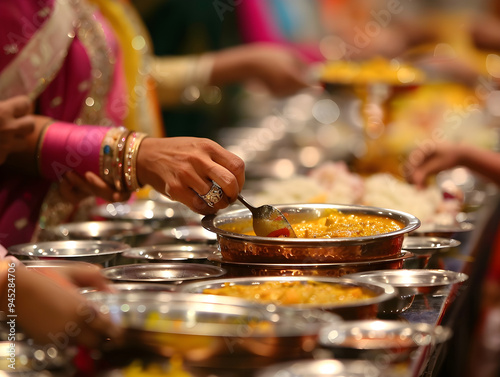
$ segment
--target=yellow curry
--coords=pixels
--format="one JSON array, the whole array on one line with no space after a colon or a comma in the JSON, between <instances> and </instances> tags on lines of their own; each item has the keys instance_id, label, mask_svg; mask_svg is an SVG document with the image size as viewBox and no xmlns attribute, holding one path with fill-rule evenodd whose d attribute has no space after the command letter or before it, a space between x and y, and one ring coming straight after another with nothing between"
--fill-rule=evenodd
<instances>
[{"instance_id":1,"label":"yellow curry","mask_svg":"<svg viewBox=\"0 0 500 377\"><path fill-rule=\"evenodd\" d=\"M291 222L291 225L295 233L298 238L345 238L371 236L396 231L401 229L405 226L400 222L387 217L367 214L345 214L335 210L327 216L312 220L297 223ZM237 229L237 225L223 227L231 231L251 235L255 235L254 231L241 232Z\"/></svg>"},{"instance_id":2,"label":"yellow curry","mask_svg":"<svg viewBox=\"0 0 500 377\"><path fill-rule=\"evenodd\" d=\"M241 285L237 284L233 285L226 283L225 286L218 288L208 288L203 290L203 293L225 296L231 296L264 303L273 303L277 305L291 305L308 304L316 305L348 303L368 299L375 296L374 292L365 290L360 287L344 286L346 285L309 281L305 282L301 281L269 281L256 285Z\"/></svg>"}]
</instances>

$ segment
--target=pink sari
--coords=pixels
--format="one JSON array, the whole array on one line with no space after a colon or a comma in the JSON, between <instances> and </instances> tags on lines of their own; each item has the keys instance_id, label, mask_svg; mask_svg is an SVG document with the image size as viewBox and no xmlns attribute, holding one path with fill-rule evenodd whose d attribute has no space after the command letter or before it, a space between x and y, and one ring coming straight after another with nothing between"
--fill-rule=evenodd
<instances>
[{"instance_id":1,"label":"pink sari","mask_svg":"<svg viewBox=\"0 0 500 377\"><path fill-rule=\"evenodd\" d=\"M73 34L69 43L62 38L55 41L56 46L52 46L52 51L59 52L58 42L65 49L64 56L51 77L45 77L49 83L41 88L35 84L22 87L23 80L19 80L19 84L7 85L13 92L0 91L0 99L13 94L29 94L36 102L36 113L53 118L57 123L114 126L121 125L126 114L124 104L127 104L121 54L110 28L98 13L89 11L83 1L71 5L65 17L73 17L68 26ZM56 66L49 55L44 48L44 43L54 43L54 38L50 38L50 23L56 22L52 15L58 3L72 3L71 1L59 2L52 0L17 0L0 2L0 24L3 31L0 35L0 82L7 77L1 73L14 69L23 72L24 66L37 65L36 57L48 63L43 65L38 62L42 69ZM13 245L30 241L37 227L43 203L50 188L53 183L54 175L45 174L45 178L27 176L11 170L5 166L0 167L0 243L7 247ZM83 157L80 167L70 167L77 171L96 170L95 163ZM40 55L27 54L25 58L21 60L23 49L34 48ZM24 81L37 79L23 76ZM55 24L52 31L59 30ZM30 45L31 40L38 42Z\"/></svg>"}]
</instances>

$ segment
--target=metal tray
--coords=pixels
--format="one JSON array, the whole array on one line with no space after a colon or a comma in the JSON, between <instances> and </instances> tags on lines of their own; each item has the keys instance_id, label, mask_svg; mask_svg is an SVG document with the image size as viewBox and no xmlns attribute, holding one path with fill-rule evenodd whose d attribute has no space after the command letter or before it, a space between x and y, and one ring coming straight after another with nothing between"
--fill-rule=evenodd
<instances>
[{"instance_id":1,"label":"metal tray","mask_svg":"<svg viewBox=\"0 0 500 377\"><path fill-rule=\"evenodd\" d=\"M184 281L220 277L226 273L224 268L204 264L190 263L159 263L143 264L133 264L116 266L102 269L103 276L114 281L143 282L157 282L180 283Z\"/></svg>"}]
</instances>

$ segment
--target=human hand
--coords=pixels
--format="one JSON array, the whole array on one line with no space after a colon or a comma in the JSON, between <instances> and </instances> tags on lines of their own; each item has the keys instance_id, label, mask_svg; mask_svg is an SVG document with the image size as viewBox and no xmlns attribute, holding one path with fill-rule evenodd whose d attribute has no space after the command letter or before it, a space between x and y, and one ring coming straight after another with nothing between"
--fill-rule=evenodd
<instances>
[{"instance_id":1,"label":"human hand","mask_svg":"<svg viewBox=\"0 0 500 377\"><path fill-rule=\"evenodd\" d=\"M242 188L245 180L244 173L244 162L240 158L209 139L188 137L173 137L169 138L145 138L140 146L137 157L137 176L140 183L151 185L156 191L184 204L194 211L201 214L212 214L234 202ZM222 189L224 194L221 200L210 207L199 195L207 194L212 186L212 181L216 182Z\"/></svg>"},{"instance_id":2,"label":"human hand","mask_svg":"<svg viewBox=\"0 0 500 377\"><path fill-rule=\"evenodd\" d=\"M211 83L215 85L222 85L235 82L256 81L263 85L272 94L279 97L291 95L304 88L311 87L308 77L308 66L304 59L292 49L277 44L259 43L254 43L231 48L214 53L214 64L211 77Z\"/></svg>"},{"instance_id":3,"label":"human hand","mask_svg":"<svg viewBox=\"0 0 500 377\"><path fill-rule=\"evenodd\" d=\"M35 120L31 115L27 115L32 111L32 106L28 97L24 96L16 96L0 102L0 164L4 163L9 153L23 150L25 146L25 136L34 131Z\"/></svg>"},{"instance_id":4,"label":"human hand","mask_svg":"<svg viewBox=\"0 0 500 377\"><path fill-rule=\"evenodd\" d=\"M433 175L441 171L452 168L460 164L464 153L464 147L460 144L454 144L445 142L433 144L435 145L426 149L419 148L412 151L409 156L405 165L406 177L409 182L414 184L418 187L424 187L428 178Z\"/></svg>"},{"instance_id":5,"label":"human hand","mask_svg":"<svg viewBox=\"0 0 500 377\"><path fill-rule=\"evenodd\" d=\"M108 317L97 311L91 303L73 287L65 285L49 277L26 268L20 264L16 265L16 311L18 323L24 332L39 345L52 345L62 349L70 345L77 344L92 348L97 348L104 344L108 338L119 341L121 330ZM1 305L6 306L5 295Z\"/></svg>"},{"instance_id":6,"label":"human hand","mask_svg":"<svg viewBox=\"0 0 500 377\"><path fill-rule=\"evenodd\" d=\"M59 185L59 189L62 197L69 202L76 204L87 197L96 196L111 202L127 201L130 197L130 193L126 192L120 192L111 187L97 175L91 172L85 172L84 178L74 171L68 171L62 178Z\"/></svg>"}]
</instances>

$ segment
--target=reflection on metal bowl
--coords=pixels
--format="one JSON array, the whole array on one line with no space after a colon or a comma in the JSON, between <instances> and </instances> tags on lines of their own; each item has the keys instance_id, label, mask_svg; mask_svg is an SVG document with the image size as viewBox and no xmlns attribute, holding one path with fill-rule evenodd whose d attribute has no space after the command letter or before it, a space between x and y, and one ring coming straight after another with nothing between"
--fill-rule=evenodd
<instances>
[{"instance_id":1,"label":"reflection on metal bowl","mask_svg":"<svg viewBox=\"0 0 500 377\"><path fill-rule=\"evenodd\" d=\"M217 251L216 247L204 244L177 244L173 245L157 245L145 247L141 247L133 248L122 253L122 257L139 262L195 262L199 263L207 260Z\"/></svg>"},{"instance_id":2,"label":"reflection on metal bowl","mask_svg":"<svg viewBox=\"0 0 500 377\"><path fill-rule=\"evenodd\" d=\"M420 221L412 215L398 211L373 207L349 205L319 204L276 205L276 207L283 212L292 224L304 221L309 221L323 217L335 210L348 214L366 214L387 217L402 223L404 228L396 231L370 236L345 238L292 238L260 237L243 234L251 230L251 213L246 209L226 212L218 215L210 215L202 218L202 225L207 229L217 234L220 251L225 261L238 262L267 263L323 263L363 261L397 255L401 252L404 235L420 227ZM228 228L236 230L229 232Z\"/></svg>"},{"instance_id":3,"label":"reflection on metal bowl","mask_svg":"<svg viewBox=\"0 0 500 377\"><path fill-rule=\"evenodd\" d=\"M414 353L421 347L442 343L451 337L451 330L445 327L432 325L425 323L410 323L394 320L362 320L360 321L350 321L323 328L320 332L320 346L332 351L333 357L343 359L365 359L373 361L385 360L386 365L396 363L404 363L408 366Z\"/></svg>"},{"instance_id":4,"label":"reflection on metal bowl","mask_svg":"<svg viewBox=\"0 0 500 377\"><path fill-rule=\"evenodd\" d=\"M225 274L225 269L215 266L205 264L191 263L155 263L153 264L135 264L121 265L102 269L103 276L113 281L132 282L140 282L144 283L151 282L172 283L179 284L184 281L219 277Z\"/></svg>"},{"instance_id":5,"label":"reflection on metal bowl","mask_svg":"<svg viewBox=\"0 0 500 377\"><path fill-rule=\"evenodd\" d=\"M324 360L304 360L282 363L265 368L257 373L255 377L281 377L285 376L296 377L355 377L380 376L380 369L373 363L366 360L332 360L326 359Z\"/></svg>"},{"instance_id":6,"label":"reflection on metal bowl","mask_svg":"<svg viewBox=\"0 0 500 377\"><path fill-rule=\"evenodd\" d=\"M92 208L91 215L101 217L110 220L122 220L139 222L148 224L156 229L167 226L185 225L188 220L196 217L197 215L187 207L179 202L169 201L169 202L139 199L134 201L109 203Z\"/></svg>"},{"instance_id":7,"label":"reflection on metal bowl","mask_svg":"<svg viewBox=\"0 0 500 377\"><path fill-rule=\"evenodd\" d=\"M223 267L227 272L226 277L233 277L264 276L316 276L339 277L349 274L358 272L385 269L401 269L405 261L415 255L404 250L401 254L383 258L364 261L337 263L270 263L260 263L232 262L223 260L220 255L214 254L209 260Z\"/></svg>"},{"instance_id":8,"label":"reflection on metal bowl","mask_svg":"<svg viewBox=\"0 0 500 377\"><path fill-rule=\"evenodd\" d=\"M87 222L77 222L59 225L59 226L48 228L43 231L43 238L47 240L108 240L124 242L132 246L137 245L153 232L153 228L147 225L135 223L128 221L89 221Z\"/></svg>"},{"instance_id":9,"label":"reflection on metal bowl","mask_svg":"<svg viewBox=\"0 0 500 377\"><path fill-rule=\"evenodd\" d=\"M327 324L342 321L332 313L311 310L299 311L273 306L251 305L246 301L233 298L208 295L177 293L146 293L120 292L116 294L95 293L86 295L87 299L96 303L102 313L109 314L111 318L125 329L125 346L148 349L157 354L168 357L175 355L181 356L186 363L224 368L232 366L254 368L258 365L269 365L277 360L301 357L310 354L317 344L319 329Z\"/></svg>"},{"instance_id":10,"label":"reflection on metal bowl","mask_svg":"<svg viewBox=\"0 0 500 377\"><path fill-rule=\"evenodd\" d=\"M114 259L117 255L130 248L130 246L124 243L116 241L104 241L82 240L74 241L51 241L45 242L14 245L8 248L8 252L20 259L43 260L52 260L57 259L86 262L98 264L106 264Z\"/></svg>"},{"instance_id":11,"label":"reflection on metal bowl","mask_svg":"<svg viewBox=\"0 0 500 377\"><path fill-rule=\"evenodd\" d=\"M71 359L73 356L71 351L58 349L55 345L48 344L44 347L33 345L31 341L19 341L15 342L9 341L0 341L0 376L11 376L13 372L17 376L52 376L47 372L39 375L38 372L52 371L60 373L69 372Z\"/></svg>"},{"instance_id":12,"label":"reflection on metal bowl","mask_svg":"<svg viewBox=\"0 0 500 377\"><path fill-rule=\"evenodd\" d=\"M314 288L315 284L325 284L332 285L332 288L345 290L346 297L349 290L356 289L358 293L363 292L362 296L356 299L328 303L314 304L287 304L274 302L274 304L291 308L300 309L319 309L328 311L339 315L345 319L353 319L374 318L377 313L379 304L395 297L396 293L395 289L390 285L382 283L370 283L368 284L350 279L321 277L304 276L302 277L261 277L239 278L225 278L196 282L186 283L179 286L178 290L182 292L193 293L203 293L207 289L213 289L222 288L226 286L248 286L255 287L270 283L293 283L298 283L302 285L313 284L307 291ZM294 294L295 286L285 287L282 288L289 291L286 297L295 296L303 297L300 293ZM258 298L254 301L265 305L268 303L260 301ZM319 296L320 292L316 294Z\"/></svg>"}]
</instances>

